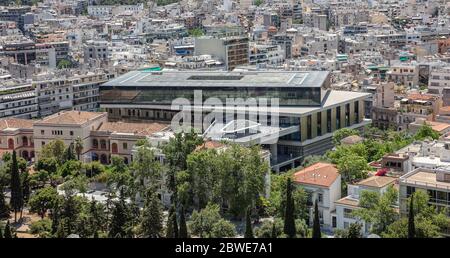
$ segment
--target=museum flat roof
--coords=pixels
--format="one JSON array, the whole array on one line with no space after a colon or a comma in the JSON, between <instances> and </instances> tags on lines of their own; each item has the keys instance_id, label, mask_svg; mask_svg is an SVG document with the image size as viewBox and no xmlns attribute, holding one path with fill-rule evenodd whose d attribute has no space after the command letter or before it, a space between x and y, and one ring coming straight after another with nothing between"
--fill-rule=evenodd
<instances>
[{"instance_id":1,"label":"museum flat roof","mask_svg":"<svg viewBox=\"0 0 450 258\"><path fill-rule=\"evenodd\" d=\"M104 84L101 86L140 87L322 87L328 78L329 72L325 71L314 71L302 72L280 71L236 72L214 71L157 71L153 72L139 71L133 71L123 75Z\"/></svg>"}]
</instances>

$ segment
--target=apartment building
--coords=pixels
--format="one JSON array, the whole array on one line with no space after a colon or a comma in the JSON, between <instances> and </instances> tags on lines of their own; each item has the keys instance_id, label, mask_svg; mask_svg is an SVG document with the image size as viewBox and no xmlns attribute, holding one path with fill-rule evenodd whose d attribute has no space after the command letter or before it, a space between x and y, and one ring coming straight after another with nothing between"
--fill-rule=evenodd
<instances>
[{"instance_id":1,"label":"apartment building","mask_svg":"<svg viewBox=\"0 0 450 258\"><path fill-rule=\"evenodd\" d=\"M415 191L425 191L429 196L429 204L435 206L438 210L447 209L447 215L450 216L450 171L448 167L444 168L432 169L418 168L400 177L399 182L399 199L400 213L403 217L408 215L408 199ZM450 226L443 232L443 235L450 236Z\"/></svg>"},{"instance_id":2,"label":"apartment building","mask_svg":"<svg viewBox=\"0 0 450 258\"><path fill-rule=\"evenodd\" d=\"M293 176L293 181L297 187L300 187L304 189L308 195L308 199L307 203L310 217L309 224L312 225L314 216L314 206L316 202L318 203L319 217L322 227L330 229L333 227L333 223L332 214L335 209L335 203L341 196L341 176L339 173L337 168L333 164L321 163L320 162L312 165L297 172Z\"/></svg>"},{"instance_id":3,"label":"apartment building","mask_svg":"<svg viewBox=\"0 0 450 258\"><path fill-rule=\"evenodd\" d=\"M259 45L255 44L250 47L249 60L249 64L252 65L267 64L265 65L275 66L282 65L284 62L284 52L281 47L282 46L272 45Z\"/></svg>"},{"instance_id":4,"label":"apartment building","mask_svg":"<svg viewBox=\"0 0 450 258\"><path fill-rule=\"evenodd\" d=\"M96 59L104 61L108 60L108 59L110 55L110 51L109 46L107 41L93 40L88 40L84 45L84 62L86 63L91 59Z\"/></svg>"},{"instance_id":5,"label":"apartment building","mask_svg":"<svg viewBox=\"0 0 450 258\"><path fill-rule=\"evenodd\" d=\"M24 84L22 85L4 86L0 86L0 118L8 117L27 118L33 118L37 117L39 113L38 102L35 89L33 85L29 84Z\"/></svg>"},{"instance_id":6,"label":"apartment building","mask_svg":"<svg viewBox=\"0 0 450 258\"><path fill-rule=\"evenodd\" d=\"M195 48L194 55L210 55L215 58L217 58L224 62L227 70L232 70L236 67L240 65L244 65L249 63L249 41L248 37L236 36L220 38L217 38L209 36L195 38L194 44Z\"/></svg>"},{"instance_id":7,"label":"apartment building","mask_svg":"<svg viewBox=\"0 0 450 258\"><path fill-rule=\"evenodd\" d=\"M57 79L42 80L33 82L33 86L36 88L39 104L39 108L40 116L46 116L63 110L67 110L71 109L83 111L93 111L98 108L98 104L97 104L99 93L98 89L100 85L108 80L109 76L103 73L88 73L86 74L76 74L66 77L61 77Z\"/></svg>"},{"instance_id":8,"label":"apartment building","mask_svg":"<svg viewBox=\"0 0 450 258\"><path fill-rule=\"evenodd\" d=\"M419 71L418 66L392 66L388 72L387 73L387 80L391 82L394 82L398 84L409 87L417 87L419 82Z\"/></svg>"},{"instance_id":9,"label":"apartment building","mask_svg":"<svg viewBox=\"0 0 450 258\"><path fill-rule=\"evenodd\" d=\"M35 60L36 58L36 47L34 42L30 40L28 40L22 39L24 40L19 40L15 41L7 42L3 45L3 54L11 57L15 60L14 61L20 64L26 65Z\"/></svg>"},{"instance_id":10,"label":"apartment building","mask_svg":"<svg viewBox=\"0 0 450 258\"><path fill-rule=\"evenodd\" d=\"M398 109L399 123L398 130L409 129L409 124L415 122L417 118L421 118L425 120L434 121L437 114L439 114L439 111L442 106L442 99L437 95L416 93L412 93L407 95L407 96L400 100L400 105Z\"/></svg>"},{"instance_id":11,"label":"apartment building","mask_svg":"<svg viewBox=\"0 0 450 258\"><path fill-rule=\"evenodd\" d=\"M442 94L444 89L446 88L450 88L450 67L443 67L441 68L437 68L433 69L430 71L428 88L431 90L436 90L441 94Z\"/></svg>"},{"instance_id":12,"label":"apartment building","mask_svg":"<svg viewBox=\"0 0 450 258\"><path fill-rule=\"evenodd\" d=\"M378 193L379 195L383 195L387 190L388 188L392 186L396 183L397 179L393 177L383 176L373 176L359 182L355 184L349 184L347 190L347 196L335 201L335 206L336 208L335 213L332 214L333 228L340 229L346 229L353 223L358 223L362 224L361 234L368 235L370 232L370 224L354 216L353 211L360 209L359 203L360 197L363 191L370 191Z\"/></svg>"}]
</instances>

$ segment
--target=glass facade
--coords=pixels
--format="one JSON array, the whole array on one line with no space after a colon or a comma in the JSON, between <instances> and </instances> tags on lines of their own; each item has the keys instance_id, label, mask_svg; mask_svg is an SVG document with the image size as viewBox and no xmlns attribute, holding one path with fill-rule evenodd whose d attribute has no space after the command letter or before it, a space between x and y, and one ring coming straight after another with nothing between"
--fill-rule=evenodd
<instances>
[{"instance_id":1,"label":"glass facade","mask_svg":"<svg viewBox=\"0 0 450 258\"><path fill-rule=\"evenodd\" d=\"M174 87L102 87L100 96L101 102L108 103L123 103L150 104L171 105L173 100L177 98L185 98L189 100L193 103L194 99L194 90L202 90L203 101L211 97L218 98L225 104L227 98L242 98L244 101L249 98L267 98L270 105L270 98L279 98L279 106L321 106L321 88L317 87L304 87L300 88L290 87L277 88L253 87L226 87L216 88L206 87L204 88L200 87L196 88Z\"/></svg>"}]
</instances>

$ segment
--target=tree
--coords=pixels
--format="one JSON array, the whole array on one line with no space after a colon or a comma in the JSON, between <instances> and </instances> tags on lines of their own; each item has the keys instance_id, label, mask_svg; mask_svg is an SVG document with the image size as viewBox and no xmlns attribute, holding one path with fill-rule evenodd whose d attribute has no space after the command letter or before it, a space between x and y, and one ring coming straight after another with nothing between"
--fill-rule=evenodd
<instances>
[{"instance_id":1,"label":"tree","mask_svg":"<svg viewBox=\"0 0 450 258\"><path fill-rule=\"evenodd\" d=\"M217 204L209 203L205 208L199 211L195 210L194 211L188 224L192 234L196 235L202 238L204 237L209 238L231 237L235 235L235 229L234 225L230 222L222 218L220 214L220 209Z\"/></svg>"},{"instance_id":2,"label":"tree","mask_svg":"<svg viewBox=\"0 0 450 258\"><path fill-rule=\"evenodd\" d=\"M351 223L348 229L348 234L347 238L362 238L361 232L362 226L362 224L358 223Z\"/></svg>"},{"instance_id":3,"label":"tree","mask_svg":"<svg viewBox=\"0 0 450 258\"><path fill-rule=\"evenodd\" d=\"M439 211L434 205L429 205L429 197L428 193L422 190L417 190L410 197L409 203L411 203L411 199L414 199L412 207L409 205L410 212L413 211L414 223L414 238L430 238L441 237L441 232L447 229L448 225L450 225L450 219L447 215L445 209ZM410 237L410 218L413 217L409 215L408 218L405 217L398 220L389 225L386 231L382 233L382 237L393 238L406 238Z\"/></svg>"},{"instance_id":4,"label":"tree","mask_svg":"<svg viewBox=\"0 0 450 258\"><path fill-rule=\"evenodd\" d=\"M414 213L414 208L413 204L414 196L413 194L410 199L409 213L408 220L408 238L414 238L415 236L415 230Z\"/></svg>"},{"instance_id":5,"label":"tree","mask_svg":"<svg viewBox=\"0 0 450 258\"><path fill-rule=\"evenodd\" d=\"M66 147L63 141L59 139L58 139L51 141L43 146L39 154L39 159L50 159L55 158L57 162L59 165L63 163L64 163L64 155ZM46 170L49 172L51 171Z\"/></svg>"},{"instance_id":6,"label":"tree","mask_svg":"<svg viewBox=\"0 0 450 258\"><path fill-rule=\"evenodd\" d=\"M364 158L353 154L342 157L338 162L337 167L339 172L342 176L344 182L352 182L356 180L360 180L366 178L367 176L367 172L369 168L367 164L367 160Z\"/></svg>"},{"instance_id":7,"label":"tree","mask_svg":"<svg viewBox=\"0 0 450 258\"><path fill-rule=\"evenodd\" d=\"M277 238L277 236L275 222L272 223L272 228L271 237L273 238Z\"/></svg>"},{"instance_id":8,"label":"tree","mask_svg":"<svg viewBox=\"0 0 450 258\"><path fill-rule=\"evenodd\" d=\"M36 235L37 235L41 238L50 238L52 234L51 235L52 225L52 221L46 218L33 222L30 226L30 233Z\"/></svg>"},{"instance_id":9,"label":"tree","mask_svg":"<svg viewBox=\"0 0 450 258\"><path fill-rule=\"evenodd\" d=\"M121 190L124 186L130 185L129 184L132 179L128 166L124 163L124 159L121 157L117 156L113 156L111 160L110 170L110 174L107 182L108 186L115 186L113 187L117 190Z\"/></svg>"},{"instance_id":10,"label":"tree","mask_svg":"<svg viewBox=\"0 0 450 258\"><path fill-rule=\"evenodd\" d=\"M22 178L21 180L22 184L23 200L24 203L27 203L30 197L30 179L28 170L25 170L25 171L21 173Z\"/></svg>"},{"instance_id":11,"label":"tree","mask_svg":"<svg viewBox=\"0 0 450 258\"><path fill-rule=\"evenodd\" d=\"M13 237L10 226L9 220L8 220L5 226L4 233L3 232L4 238L13 238Z\"/></svg>"},{"instance_id":12,"label":"tree","mask_svg":"<svg viewBox=\"0 0 450 258\"><path fill-rule=\"evenodd\" d=\"M355 216L371 224L371 232L380 235L387 230L389 226L398 219L398 214L394 207L397 201L398 197L398 192L393 186L389 186L386 192L382 195L376 192L370 191L362 191L360 194L360 205L361 209L356 210L352 212Z\"/></svg>"},{"instance_id":13,"label":"tree","mask_svg":"<svg viewBox=\"0 0 450 258\"><path fill-rule=\"evenodd\" d=\"M255 6L259 6L264 3L264 0L255 0L254 3Z\"/></svg>"},{"instance_id":14,"label":"tree","mask_svg":"<svg viewBox=\"0 0 450 258\"><path fill-rule=\"evenodd\" d=\"M3 185L0 184L0 220L7 219L10 217L10 209L5 199L4 188L3 190Z\"/></svg>"},{"instance_id":15,"label":"tree","mask_svg":"<svg viewBox=\"0 0 450 258\"><path fill-rule=\"evenodd\" d=\"M256 237L261 238L276 238L282 235L283 233L283 220L280 218L274 218L274 220L273 221L267 220L263 221L261 226L260 226L255 229L255 233Z\"/></svg>"},{"instance_id":16,"label":"tree","mask_svg":"<svg viewBox=\"0 0 450 258\"><path fill-rule=\"evenodd\" d=\"M344 128L343 128L334 132L333 137L332 136L334 145L339 145L342 139L343 139L349 136L355 135L359 135L359 131L354 129Z\"/></svg>"},{"instance_id":17,"label":"tree","mask_svg":"<svg viewBox=\"0 0 450 258\"><path fill-rule=\"evenodd\" d=\"M122 189L118 201L115 201L114 206L112 212L112 217L108 236L111 238L122 238L126 237L127 233L125 229L128 219L128 208L125 202L123 190Z\"/></svg>"},{"instance_id":18,"label":"tree","mask_svg":"<svg viewBox=\"0 0 450 258\"><path fill-rule=\"evenodd\" d=\"M222 218L220 220L213 224L212 230L210 236L212 238L216 238L235 237L236 235L236 230L234 224L233 224L229 221Z\"/></svg>"},{"instance_id":19,"label":"tree","mask_svg":"<svg viewBox=\"0 0 450 258\"><path fill-rule=\"evenodd\" d=\"M74 149L74 145L73 143L74 142L70 143L68 147L65 149L63 159L64 157L64 162L71 161L71 160L75 160L76 159Z\"/></svg>"},{"instance_id":20,"label":"tree","mask_svg":"<svg viewBox=\"0 0 450 258\"><path fill-rule=\"evenodd\" d=\"M247 209L246 216L246 220L245 231L244 238L254 238L252 226L251 219L250 215L251 211L250 209Z\"/></svg>"},{"instance_id":21,"label":"tree","mask_svg":"<svg viewBox=\"0 0 450 258\"><path fill-rule=\"evenodd\" d=\"M59 238L65 238L69 235L70 235L67 231L66 222L65 224L66 220L65 219L61 219L58 224L56 233L56 237Z\"/></svg>"},{"instance_id":22,"label":"tree","mask_svg":"<svg viewBox=\"0 0 450 258\"><path fill-rule=\"evenodd\" d=\"M176 212L174 207L173 204L169 210L167 224L166 234L166 238L178 238L178 228L176 216Z\"/></svg>"},{"instance_id":23,"label":"tree","mask_svg":"<svg viewBox=\"0 0 450 258\"><path fill-rule=\"evenodd\" d=\"M199 37L203 35L204 34L202 30L199 28L195 28L188 31L188 32L191 37Z\"/></svg>"},{"instance_id":24,"label":"tree","mask_svg":"<svg viewBox=\"0 0 450 258\"><path fill-rule=\"evenodd\" d=\"M335 233L335 238L362 238L361 230L362 228L362 224L360 223L351 223L347 229L341 230L336 230Z\"/></svg>"},{"instance_id":25,"label":"tree","mask_svg":"<svg viewBox=\"0 0 450 258\"><path fill-rule=\"evenodd\" d=\"M59 61L57 65L58 70L59 69L70 68L72 66L72 62L66 59L63 59Z\"/></svg>"},{"instance_id":26,"label":"tree","mask_svg":"<svg viewBox=\"0 0 450 258\"><path fill-rule=\"evenodd\" d=\"M424 123L419 129L415 135L414 138L417 140L423 140L427 138L432 138L433 140L437 140L439 137L440 136L438 132L434 131L425 121Z\"/></svg>"},{"instance_id":27,"label":"tree","mask_svg":"<svg viewBox=\"0 0 450 258\"><path fill-rule=\"evenodd\" d=\"M294 213L295 207L294 209L294 204L292 196L292 187L291 178L287 178L286 193L286 207L285 212L284 229L284 233L290 238L294 238L296 235L296 231Z\"/></svg>"},{"instance_id":28,"label":"tree","mask_svg":"<svg viewBox=\"0 0 450 258\"><path fill-rule=\"evenodd\" d=\"M187 238L189 237L186 223L184 207L182 204L180 212L180 219L179 236L181 238Z\"/></svg>"},{"instance_id":29,"label":"tree","mask_svg":"<svg viewBox=\"0 0 450 258\"><path fill-rule=\"evenodd\" d=\"M17 213L22 210L23 206L23 191L21 183L20 175L19 173L17 160L16 153L17 152L13 151L11 165L11 197L10 204L15 214L15 222L17 222Z\"/></svg>"},{"instance_id":30,"label":"tree","mask_svg":"<svg viewBox=\"0 0 450 258\"><path fill-rule=\"evenodd\" d=\"M162 208L161 202L153 191L149 190L146 195L146 199L143 211L142 212L140 227L142 235L145 237L156 238L160 238L163 227L162 223L163 219Z\"/></svg>"},{"instance_id":31,"label":"tree","mask_svg":"<svg viewBox=\"0 0 450 258\"><path fill-rule=\"evenodd\" d=\"M141 196L145 196L147 189L159 187L159 182L161 182L162 178L163 167L160 163L158 159L156 159L153 151L149 146L148 142L144 142L141 146L137 148L137 151L133 158L130 170L133 176L134 180L132 190L134 190L135 194L139 194Z\"/></svg>"},{"instance_id":32,"label":"tree","mask_svg":"<svg viewBox=\"0 0 450 258\"><path fill-rule=\"evenodd\" d=\"M193 129L189 133L180 132L178 133L168 141L170 142L164 146L163 151L166 156L166 159L169 166L169 170L167 176L167 184L169 191L175 194L173 199L176 201L177 197L176 195L177 189L177 185L175 179L177 172L186 170L187 166L187 156L194 151L196 147L202 143L202 138L198 136Z\"/></svg>"},{"instance_id":33,"label":"tree","mask_svg":"<svg viewBox=\"0 0 450 258\"><path fill-rule=\"evenodd\" d=\"M314 212L313 229L312 238L321 238L321 231L320 224L319 213L318 206L318 202L317 200L315 201Z\"/></svg>"},{"instance_id":34,"label":"tree","mask_svg":"<svg viewBox=\"0 0 450 258\"><path fill-rule=\"evenodd\" d=\"M32 196L29 202L30 210L32 212L37 212L41 217L43 219L47 211L53 207L58 197L58 194L56 190L52 187L45 187L47 188L40 189L34 194Z\"/></svg>"},{"instance_id":35,"label":"tree","mask_svg":"<svg viewBox=\"0 0 450 258\"><path fill-rule=\"evenodd\" d=\"M74 146L76 154L77 154L77 159L80 160L82 151L83 151L83 142L81 138L81 137L78 136L75 140Z\"/></svg>"}]
</instances>

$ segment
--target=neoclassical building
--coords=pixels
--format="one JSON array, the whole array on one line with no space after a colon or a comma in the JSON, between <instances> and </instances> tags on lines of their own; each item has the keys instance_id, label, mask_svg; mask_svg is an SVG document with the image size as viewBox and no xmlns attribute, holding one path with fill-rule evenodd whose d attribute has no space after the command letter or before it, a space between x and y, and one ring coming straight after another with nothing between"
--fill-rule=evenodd
<instances>
[{"instance_id":1,"label":"neoclassical building","mask_svg":"<svg viewBox=\"0 0 450 258\"><path fill-rule=\"evenodd\" d=\"M11 152L15 150L18 156L22 157L26 160L31 160L35 155L34 149L33 130L33 124L32 120L13 118L0 120L0 157L6 152Z\"/></svg>"},{"instance_id":2,"label":"neoclassical building","mask_svg":"<svg viewBox=\"0 0 450 258\"><path fill-rule=\"evenodd\" d=\"M22 119L6 119L0 120L0 153L16 151L20 157L30 160L36 158L43 147L51 141L58 139L62 140L67 146L74 142L79 137L83 143L83 149L79 158L84 162L95 161L99 161L104 164L108 164L113 156L119 156L124 158L125 163L129 163L132 158L132 151L133 147L137 141L158 132L168 129L168 125L161 123L142 123L108 122L107 112L64 111L35 121Z\"/></svg>"}]
</instances>

